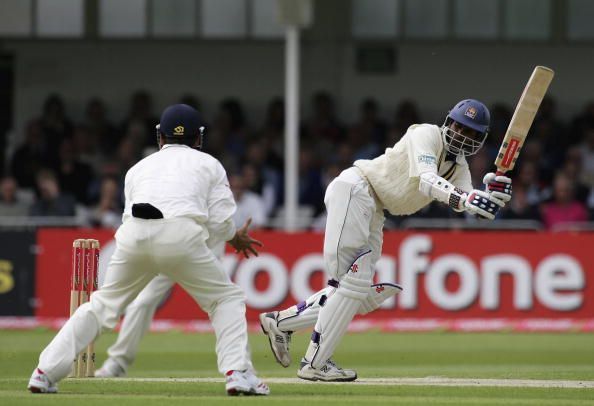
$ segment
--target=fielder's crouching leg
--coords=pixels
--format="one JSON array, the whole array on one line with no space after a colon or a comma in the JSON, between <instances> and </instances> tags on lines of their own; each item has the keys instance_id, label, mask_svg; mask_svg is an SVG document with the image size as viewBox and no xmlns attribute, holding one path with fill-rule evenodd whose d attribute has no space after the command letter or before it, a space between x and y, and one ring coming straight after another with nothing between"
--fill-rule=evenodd
<instances>
[{"instance_id":1,"label":"fielder's crouching leg","mask_svg":"<svg viewBox=\"0 0 594 406\"><path fill-rule=\"evenodd\" d=\"M356 258L346 275L340 280L339 285L334 294L329 297L324 306L321 308L312 339L305 356L313 368L317 369L323 366L332 355L346 331L349 323L360 308L362 302L367 298L373 275L370 262L371 256L371 251L367 251Z\"/></svg>"}]
</instances>

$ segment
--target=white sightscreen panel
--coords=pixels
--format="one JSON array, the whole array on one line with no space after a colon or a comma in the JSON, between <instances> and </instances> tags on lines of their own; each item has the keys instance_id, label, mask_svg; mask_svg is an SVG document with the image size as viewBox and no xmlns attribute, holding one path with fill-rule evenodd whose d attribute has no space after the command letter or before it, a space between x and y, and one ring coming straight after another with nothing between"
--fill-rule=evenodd
<instances>
[{"instance_id":1,"label":"white sightscreen panel","mask_svg":"<svg viewBox=\"0 0 594 406\"><path fill-rule=\"evenodd\" d=\"M152 32L155 36L172 37L170 36L184 37L193 36L196 32L196 12L197 8L195 0L151 0L152 14L151 22L152 28Z\"/></svg>"},{"instance_id":2,"label":"white sightscreen panel","mask_svg":"<svg viewBox=\"0 0 594 406\"><path fill-rule=\"evenodd\" d=\"M32 0L0 0L0 36L30 36L32 24L31 14Z\"/></svg>"},{"instance_id":3,"label":"white sightscreen panel","mask_svg":"<svg viewBox=\"0 0 594 406\"><path fill-rule=\"evenodd\" d=\"M205 37L242 37L246 36L247 30L247 8L245 0L202 0L201 21L202 32Z\"/></svg>"},{"instance_id":4,"label":"white sightscreen panel","mask_svg":"<svg viewBox=\"0 0 594 406\"><path fill-rule=\"evenodd\" d=\"M104 37L139 37L146 36L147 30L146 23L147 17L147 7L146 0L99 0L99 27L100 35Z\"/></svg>"},{"instance_id":5,"label":"white sightscreen panel","mask_svg":"<svg viewBox=\"0 0 594 406\"><path fill-rule=\"evenodd\" d=\"M594 2L590 0L569 0L568 9L568 37L573 40L594 39Z\"/></svg>"},{"instance_id":6,"label":"white sightscreen panel","mask_svg":"<svg viewBox=\"0 0 594 406\"><path fill-rule=\"evenodd\" d=\"M498 35L499 7L499 0L455 0L454 10L455 14L455 21L454 32L456 37L472 40L473 39L495 39Z\"/></svg>"},{"instance_id":7,"label":"white sightscreen panel","mask_svg":"<svg viewBox=\"0 0 594 406\"><path fill-rule=\"evenodd\" d=\"M268 38L279 38L283 37L284 31L284 27L280 24L278 14L278 0L252 0L252 26L251 24L253 37Z\"/></svg>"},{"instance_id":8,"label":"white sightscreen panel","mask_svg":"<svg viewBox=\"0 0 594 406\"><path fill-rule=\"evenodd\" d=\"M405 3L405 30L407 38L435 38L440 39L446 37L448 31L446 21L448 18L448 0L407 0ZM448 21L448 25L453 22Z\"/></svg>"},{"instance_id":9,"label":"white sightscreen panel","mask_svg":"<svg viewBox=\"0 0 594 406\"><path fill-rule=\"evenodd\" d=\"M81 37L84 33L84 0L37 0L36 17L36 31L38 36L43 37Z\"/></svg>"},{"instance_id":10,"label":"white sightscreen panel","mask_svg":"<svg viewBox=\"0 0 594 406\"><path fill-rule=\"evenodd\" d=\"M544 40L550 38L551 24L550 25L551 15L551 4L550 0L507 0L505 3L504 38L509 39Z\"/></svg>"},{"instance_id":11,"label":"white sightscreen panel","mask_svg":"<svg viewBox=\"0 0 594 406\"><path fill-rule=\"evenodd\" d=\"M354 38L391 38L396 37L399 32L400 10L400 0L352 0L351 32Z\"/></svg>"}]
</instances>

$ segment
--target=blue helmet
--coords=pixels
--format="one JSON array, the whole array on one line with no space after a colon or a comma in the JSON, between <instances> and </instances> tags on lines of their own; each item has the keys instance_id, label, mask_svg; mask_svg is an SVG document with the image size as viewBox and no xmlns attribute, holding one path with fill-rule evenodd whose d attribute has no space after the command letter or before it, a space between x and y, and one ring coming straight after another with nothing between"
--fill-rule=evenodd
<instances>
[{"instance_id":1,"label":"blue helmet","mask_svg":"<svg viewBox=\"0 0 594 406\"><path fill-rule=\"evenodd\" d=\"M473 99L465 99L456 104L449 112L442 126L442 134L446 149L453 154L466 156L475 154L482 146L488 134L490 121L490 114L488 108L482 103ZM468 137L451 129L449 124L453 121L478 132L480 136L476 138Z\"/></svg>"},{"instance_id":2,"label":"blue helmet","mask_svg":"<svg viewBox=\"0 0 594 406\"><path fill-rule=\"evenodd\" d=\"M198 149L202 147L202 143L203 133L205 128L201 117L197 110L190 106L185 104L175 104L166 108L161 115L160 122L156 127L158 140L162 136L166 138L169 143L177 143L192 146L196 145Z\"/></svg>"}]
</instances>

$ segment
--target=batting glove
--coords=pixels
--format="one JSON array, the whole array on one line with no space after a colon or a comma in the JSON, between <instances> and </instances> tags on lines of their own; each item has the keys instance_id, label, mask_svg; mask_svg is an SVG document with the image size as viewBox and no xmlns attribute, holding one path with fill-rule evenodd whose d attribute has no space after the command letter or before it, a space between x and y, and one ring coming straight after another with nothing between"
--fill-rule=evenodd
<instances>
[{"instance_id":1,"label":"batting glove","mask_svg":"<svg viewBox=\"0 0 594 406\"><path fill-rule=\"evenodd\" d=\"M487 219L493 220L502 206L503 207L506 203L487 192L474 189L470 192L464 203L465 210L470 213L474 214Z\"/></svg>"},{"instance_id":2,"label":"batting glove","mask_svg":"<svg viewBox=\"0 0 594 406\"><path fill-rule=\"evenodd\" d=\"M509 202L512 196L512 182L511 178L505 176L499 175L499 176L492 172L485 174L483 182L486 186L486 191L492 196L504 202L505 203Z\"/></svg>"}]
</instances>

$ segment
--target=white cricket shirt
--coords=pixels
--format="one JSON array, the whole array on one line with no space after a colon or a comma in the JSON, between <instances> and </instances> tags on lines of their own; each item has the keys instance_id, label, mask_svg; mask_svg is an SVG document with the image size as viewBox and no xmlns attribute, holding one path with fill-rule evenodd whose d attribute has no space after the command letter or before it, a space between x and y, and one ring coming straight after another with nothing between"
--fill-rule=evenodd
<instances>
[{"instance_id":1,"label":"white cricket shirt","mask_svg":"<svg viewBox=\"0 0 594 406\"><path fill-rule=\"evenodd\" d=\"M159 209L163 214L164 218L183 217L191 218L207 227L210 234L215 233L222 241L228 241L234 236L236 229L231 218L237 209L224 168L218 160L210 155L184 145L166 144L161 150L146 157L129 169L125 178L125 207L123 215L124 222L132 217L132 205L136 203L148 203Z\"/></svg>"},{"instance_id":2,"label":"white cricket shirt","mask_svg":"<svg viewBox=\"0 0 594 406\"><path fill-rule=\"evenodd\" d=\"M468 193L472 188L470 173L467 162L463 156L457 156L454 161L446 160L446 152L440 128L436 125L426 124L418 124L410 127L402 138L397 142L393 148L387 148L384 154L372 160L358 160L353 164L360 169L385 209L394 215L406 215L414 213L430 203L432 199L419 191L419 176L426 172L432 172L437 174Z\"/></svg>"}]
</instances>

